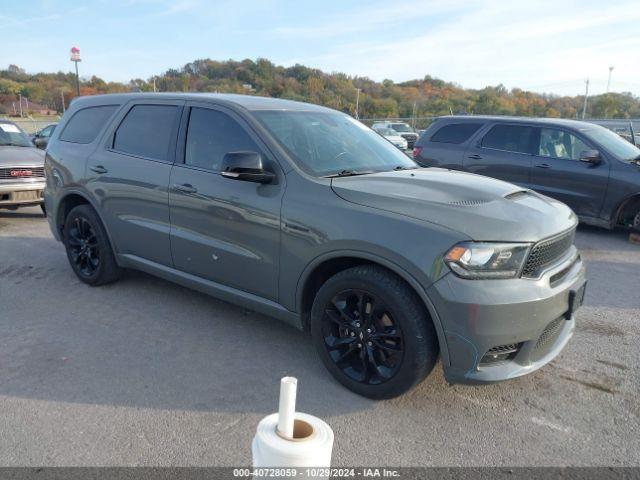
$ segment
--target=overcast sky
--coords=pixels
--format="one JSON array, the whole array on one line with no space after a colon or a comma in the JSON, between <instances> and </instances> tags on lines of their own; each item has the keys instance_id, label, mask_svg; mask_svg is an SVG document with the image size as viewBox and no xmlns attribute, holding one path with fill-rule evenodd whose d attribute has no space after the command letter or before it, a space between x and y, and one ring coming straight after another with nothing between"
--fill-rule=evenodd
<instances>
[{"instance_id":1,"label":"overcast sky","mask_svg":"<svg viewBox=\"0 0 640 480\"><path fill-rule=\"evenodd\" d=\"M610 90L640 93L640 1L516 0L443 0L421 1L408 0L378 1L326 0L315 2L303 0L80 0L0 0L0 68L15 63L30 72L72 70L67 51L76 44L82 51L81 76L97 75L107 80L127 81L132 78L147 78L201 57L220 60L264 57L286 66L299 63L329 71L338 71L380 80L388 78L398 82L430 75L473 88L496 85L571 95L584 93L584 79L591 78L591 93L605 92L609 65L614 65Z\"/></svg>"}]
</instances>

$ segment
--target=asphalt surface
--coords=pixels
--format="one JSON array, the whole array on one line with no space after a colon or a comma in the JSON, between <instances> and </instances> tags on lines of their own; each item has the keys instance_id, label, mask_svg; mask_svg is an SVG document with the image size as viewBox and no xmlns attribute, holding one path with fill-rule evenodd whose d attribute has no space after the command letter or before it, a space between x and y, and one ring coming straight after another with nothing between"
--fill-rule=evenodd
<instances>
[{"instance_id":1,"label":"asphalt surface","mask_svg":"<svg viewBox=\"0 0 640 480\"><path fill-rule=\"evenodd\" d=\"M0 213L0 465L128 465L249 465L251 460L250 445L258 420L277 409L278 381L284 374L299 377L298 410L321 417L331 425L335 434L333 465L443 466L494 465L524 466L533 465L640 465L640 246L627 243L627 233L580 227L576 241L587 263L589 283L585 306L579 311L577 332L563 353L549 365L530 376L500 384L477 387L446 385L440 365L420 387L400 398L380 403L356 396L336 383L317 360L306 335L274 320L141 273L130 272L119 283L95 289L81 284L73 275L61 245L54 241L38 208Z\"/></svg>"}]
</instances>

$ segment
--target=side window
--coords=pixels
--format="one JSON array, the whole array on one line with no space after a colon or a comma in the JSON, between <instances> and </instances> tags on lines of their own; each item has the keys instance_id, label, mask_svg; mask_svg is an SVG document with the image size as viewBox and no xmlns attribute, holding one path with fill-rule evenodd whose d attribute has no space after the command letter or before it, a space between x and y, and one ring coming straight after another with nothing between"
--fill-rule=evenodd
<instances>
[{"instance_id":1,"label":"side window","mask_svg":"<svg viewBox=\"0 0 640 480\"><path fill-rule=\"evenodd\" d=\"M451 124L443 126L432 135L430 141L438 143L461 144L468 140L482 125L481 123L462 123L458 124Z\"/></svg>"},{"instance_id":2,"label":"side window","mask_svg":"<svg viewBox=\"0 0 640 480\"><path fill-rule=\"evenodd\" d=\"M247 150L259 152L259 148L244 129L233 118L222 112L214 110L194 107L191 111L187 130L185 154L185 164L219 172L224 155L230 152Z\"/></svg>"},{"instance_id":3,"label":"side window","mask_svg":"<svg viewBox=\"0 0 640 480\"><path fill-rule=\"evenodd\" d=\"M43 138L47 138L50 137L53 132L54 127L55 126L51 125L46 127L40 132L40 136Z\"/></svg>"},{"instance_id":4,"label":"side window","mask_svg":"<svg viewBox=\"0 0 640 480\"><path fill-rule=\"evenodd\" d=\"M519 153L534 154L535 128L533 127L514 125L502 125L498 124L493 127L483 138L481 143L482 147L489 148L511 152Z\"/></svg>"},{"instance_id":5,"label":"side window","mask_svg":"<svg viewBox=\"0 0 640 480\"><path fill-rule=\"evenodd\" d=\"M94 141L97 136L106 124L118 107L118 105L103 105L105 106L90 107L77 111L67 123L59 139L62 141L83 144L88 144Z\"/></svg>"},{"instance_id":6,"label":"side window","mask_svg":"<svg viewBox=\"0 0 640 480\"><path fill-rule=\"evenodd\" d=\"M119 126L114 136L113 149L123 153L164 161L168 159L169 148L178 110L178 106L166 105L134 105Z\"/></svg>"},{"instance_id":7,"label":"side window","mask_svg":"<svg viewBox=\"0 0 640 480\"><path fill-rule=\"evenodd\" d=\"M557 129L542 128L541 131L539 149L538 155L546 157L564 159L579 160L582 152L591 148L573 134Z\"/></svg>"}]
</instances>

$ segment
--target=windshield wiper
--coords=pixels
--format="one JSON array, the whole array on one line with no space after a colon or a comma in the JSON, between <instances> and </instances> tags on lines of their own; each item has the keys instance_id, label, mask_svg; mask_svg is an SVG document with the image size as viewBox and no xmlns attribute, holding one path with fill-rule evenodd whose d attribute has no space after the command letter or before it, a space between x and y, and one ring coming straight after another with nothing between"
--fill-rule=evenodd
<instances>
[{"instance_id":1,"label":"windshield wiper","mask_svg":"<svg viewBox=\"0 0 640 480\"><path fill-rule=\"evenodd\" d=\"M334 174L326 175L325 178L345 177L352 176L364 175L376 173L375 171L358 171L348 170L346 169Z\"/></svg>"}]
</instances>

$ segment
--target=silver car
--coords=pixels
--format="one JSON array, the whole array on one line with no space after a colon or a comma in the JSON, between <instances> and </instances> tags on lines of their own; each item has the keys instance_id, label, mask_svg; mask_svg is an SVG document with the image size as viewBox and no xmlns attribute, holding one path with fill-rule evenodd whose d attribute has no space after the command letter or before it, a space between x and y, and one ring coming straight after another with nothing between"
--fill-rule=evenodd
<instances>
[{"instance_id":1,"label":"silver car","mask_svg":"<svg viewBox=\"0 0 640 480\"><path fill-rule=\"evenodd\" d=\"M45 186L44 171L44 153L33 145L26 133L19 128L15 123L0 119L0 208L13 209L24 206L43 205L43 191Z\"/></svg>"}]
</instances>

